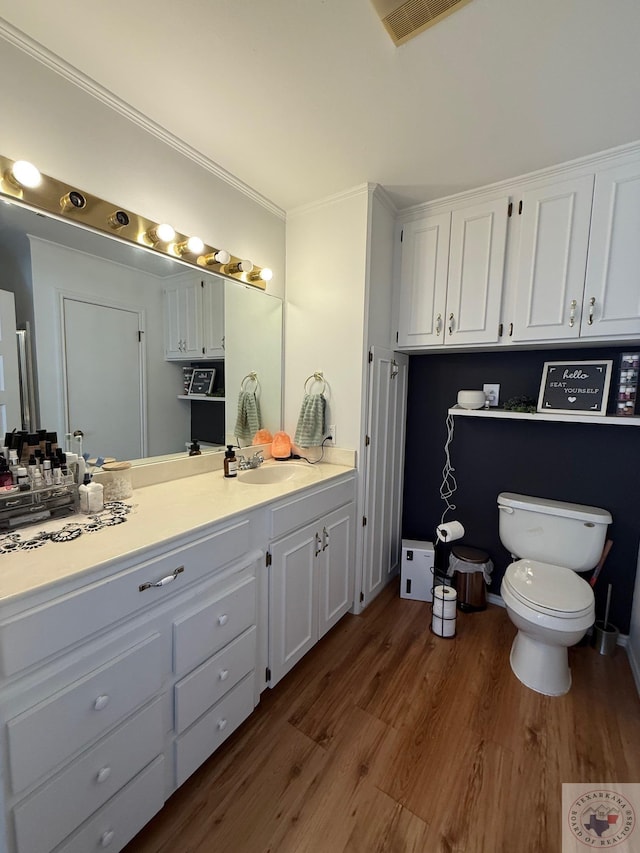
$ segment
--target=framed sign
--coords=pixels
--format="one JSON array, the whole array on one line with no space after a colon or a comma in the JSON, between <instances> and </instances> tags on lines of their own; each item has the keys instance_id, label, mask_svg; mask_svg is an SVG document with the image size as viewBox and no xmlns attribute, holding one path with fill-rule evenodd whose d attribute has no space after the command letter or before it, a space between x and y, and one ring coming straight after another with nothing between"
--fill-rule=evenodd
<instances>
[{"instance_id":1,"label":"framed sign","mask_svg":"<svg viewBox=\"0 0 640 853\"><path fill-rule=\"evenodd\" d=\"M216 371L215 368L207 368L203 369L194 369L189 388L189 395L207 395L211 393Z\"/></svg>"},{"instance_id":2,"label":"framed sign","mask_svg":"<svg viewBox=\"0 0 640 853\"><path fill-rule=\"evenodd\" d=\"M612 365L612 360L595 361L545 362L538 401L537 411L542 412L571 414L585 414L604 416L606 412Z\"/></svg>"}]
</instances>

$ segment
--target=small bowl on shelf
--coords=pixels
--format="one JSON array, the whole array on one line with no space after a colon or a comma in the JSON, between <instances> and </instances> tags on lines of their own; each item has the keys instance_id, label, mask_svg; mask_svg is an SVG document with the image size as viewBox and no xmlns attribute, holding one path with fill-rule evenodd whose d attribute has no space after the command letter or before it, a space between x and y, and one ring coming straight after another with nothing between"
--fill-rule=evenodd
<instances>
[{"instance_id":1,"label":"small bowl on shelf","mask_svg":"<svg viewBox=\"0 0 640 853\"><path fill-rule=\"evenodd\" d=\"M484 407L486 402L486 393L482 390L459 390L457 397L457 403L459 407L466 409L480 409Z\"/></svg>"}]
</instances>

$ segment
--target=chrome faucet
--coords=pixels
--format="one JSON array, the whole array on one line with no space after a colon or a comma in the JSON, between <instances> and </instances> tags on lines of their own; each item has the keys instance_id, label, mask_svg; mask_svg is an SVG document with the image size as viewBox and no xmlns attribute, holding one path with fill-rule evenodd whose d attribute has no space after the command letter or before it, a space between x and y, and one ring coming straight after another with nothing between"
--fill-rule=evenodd
<instances>
[{"instance_id":1,"label":"chrome faucet","mask_svg":"<svg viewBox=\"0 0 640 853\"><path fill-rule=\"evenodd\" d=\"M250 458L247 458L241 454L238 454L238 469L241 470L254 469L259 467L264 462L263 451L259 450L254 453Z\"/></svg>"}]
</instances>

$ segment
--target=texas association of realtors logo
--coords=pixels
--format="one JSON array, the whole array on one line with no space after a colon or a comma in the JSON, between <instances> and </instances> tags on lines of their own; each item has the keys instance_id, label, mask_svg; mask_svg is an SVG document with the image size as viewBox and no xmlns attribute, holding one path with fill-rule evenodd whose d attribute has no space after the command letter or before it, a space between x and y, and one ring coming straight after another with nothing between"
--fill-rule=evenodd
<instances>
[{"instance_id":1,"label":"texas association of realtors logo","mask_svg":"<svg viewBox=\"0 0 640 853\"><path fill-rule=\"evenodd\" d=\"M566 814L570 833L575 839L587 848L596 849L605 849L612 848L631 841L636 829L636 815L633 803L622 789L628 787L636 788L640 786L625 786L595 788L583 791L569 806Z\"/></svg>"}]
</instances>

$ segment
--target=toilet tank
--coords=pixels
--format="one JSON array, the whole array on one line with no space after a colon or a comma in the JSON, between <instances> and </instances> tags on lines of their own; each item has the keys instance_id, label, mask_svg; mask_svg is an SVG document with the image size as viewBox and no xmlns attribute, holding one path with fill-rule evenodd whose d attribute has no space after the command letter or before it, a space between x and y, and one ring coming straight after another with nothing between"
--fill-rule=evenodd
<instances>
[{"instance_id":1,"label":"toilet tank","mask_svg":"<svg viewBox=\"0 0 640 853\"><path fill-rule=\"evenodd\" d=\"M505 492L498 495L499 521L499 533L502 544L515 556L567 567L575 571L587 571L595 567L602 553L608 525L613 521L610 512L600 508Z\"/></svg>"}]
</instances>

